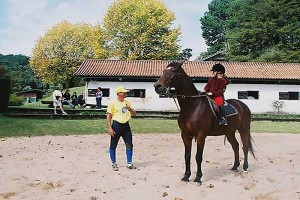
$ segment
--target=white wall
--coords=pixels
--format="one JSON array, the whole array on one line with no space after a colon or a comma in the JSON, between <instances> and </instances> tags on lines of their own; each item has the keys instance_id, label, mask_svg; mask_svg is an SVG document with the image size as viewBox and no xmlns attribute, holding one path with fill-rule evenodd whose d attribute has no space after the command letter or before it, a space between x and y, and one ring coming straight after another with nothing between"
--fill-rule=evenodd
<instances>
[{"instance_id":1,"label":"white wall","mask_svg":"<svg viewBox=\"0 0 300 200\"><path fill-rule=\"evenodd\" d=\"M132 103L134 108L138 110L174 111L178 111L178 110L174 101L173 98L159 98L159 95L155 91L153 86L154 82L153 83L149 82L86 82L86 95L88 89L95 89L99 86L103 88L110 88L110 97L104 97L102 101L102 105L108 105L110 101L117 98L115 91L116 88L120 86L124 86L129 89L146 89L146 98L128 97L126 98ZM232 98L237 99L238 97L238 91L259 91L259 99L247 100L249 99L241 99L244 103L248 105L252 113L260 113L273 112L274 108L272 107L272 103L279 100L279 92L287 92L289 91L300 92L300 85L276 85L254 84L229 84L225 93L225 98L228 99ZM284 102L283 112L290 113L300 114L300 100L280 100ZM86 100L88 104L96 104L95 97L88 97ZM196 83L195 85L200 92L203 89L205 84L203 83Z\"/></svg>"},{"instance_id":2,"label":"white wall","mask_svg":"<svg viewBox=\"0 0 300 200\"><path fill-rule=\"evenodd\" d=\"M240 99L246 104L247 104L250 109L253 113L260 113L273 112L274 110L272 103L275 101L279 101L279 96L279 92L287 92L289 91L300 92L300 85L277 85L255 84L229 84L227 90L225 94L225 98L231 98L238 99L238 91L259 91L259 99ZM280 100L284 102L283 112L290 113L295 113L300 114L300 100Z\"/></svg>"}]
</instances>

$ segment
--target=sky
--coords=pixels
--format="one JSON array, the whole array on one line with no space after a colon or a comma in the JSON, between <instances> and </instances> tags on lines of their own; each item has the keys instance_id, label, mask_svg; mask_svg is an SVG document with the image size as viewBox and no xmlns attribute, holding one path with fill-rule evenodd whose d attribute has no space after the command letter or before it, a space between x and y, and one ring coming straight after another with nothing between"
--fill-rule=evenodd
<instances>
[{"instance_id":1,"label":"sky","mask_svg":"<svg viewBox=\"0 0 300 200\"><path fill-rule=\"evenodd\" d=\"M56 24L65 20L71 23L83 22L95 25L97 24L101 24L104 16L107 10L114 0L25 0L0 0L0 54L6 55L9 54L22 54L27 56L31 56L33 48L40 37L44 36L46 32ZM193 55L190 60L194 60L200 53L206 51L207 47L203 38L202 37L201 25L199 20L208 9L208 5L212 0L191 0L187 1L183 0L164 0L166 5L175 15L174 26L181 26L182 32L179 44L183 49L188 48L194 49L192 50Z\"/></svg>"}]
</instances>

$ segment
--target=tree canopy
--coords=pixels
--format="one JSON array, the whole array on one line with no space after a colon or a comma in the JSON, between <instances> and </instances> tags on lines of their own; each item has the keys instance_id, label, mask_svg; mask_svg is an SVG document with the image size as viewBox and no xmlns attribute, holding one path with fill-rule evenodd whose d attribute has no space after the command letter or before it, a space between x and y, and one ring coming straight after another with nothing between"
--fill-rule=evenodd
<instances>
[{"instance_id":1,"label":"tree canopy","mask_svg":"<svg viewBox=\"0 0 300 200\"><path fill-rule=\"evenodd\" d=\"M203 32L202 35L205 40L207 45L209 46L206 54L202 55L203 56L211 54L219 51L225 49L226 45L226 39L225 37L227 29L227 23L230 14L228 13L230 4L230 3L235 0L213 0L208 6L208 11L204 13L204 15L200 20L201 24L201 28Z\"/></svg>"},{"instance_id":2,"label":"tree canopy","mask_svg":"<svg viewBox=\"0 0 300 200\"><path fill-rule=\"evenodd\" d=\"M104 17L103 26L106 32L106 42L110 58L128 60L151 59L175 59L179 54L179 46L177 42L181 33L181 27L171 28L172 23L175 19L174 13L167 9L162 0L116 0L111 6Z\"/></svg>"},{"instance_id":3,"label":"tree canopy","mask_svg":"<svg viewBox=\"0 0 300 200\"><path fill-rule=\"evenodd\" d=\"M57 84L58 83L64 83L69 84L73 74L81 63L86 59L96 58L101 59L105 58L104 41L102 32L100 26L94 26L83 23L72 24L64 20L63 22L56 24L52 29L48 30L44 36L40 37L35 46L30 61L31 66L37 74L44 82Z\"/></svg>"},{"instance_id":4,"label":"tree canopy","mask_svg":"<svg viewBox=\"0 0 300 200\"><path fill-rule=\"evenodd\" d=\"M200 21L202 22L203 35L209 48L207 53L215 53L221 49L225 49L230 60L245 61L288 62L300 62L300 10L299 12L300 2L297 0L266 0L262 1L254 0L226 0L223 6L220 0L214 0L210 3L209 10ZM223 7L221 12L216 12L222 5ZM222 19L223 13L225 17Z\"/></svg>"},{"instance_id":5,"label":"tree canopy","mask_svg":"<svg viewBox=\"0 0 300 200\"><path fill-rule=\"evenodd\" d=\"M44 85L34 73L32 69L30 68L29 63L29 57L22 55L4 55L0 54L0 71L2 71L3 75L10 77L11 81L11 92L14 93L21 91L27 88L38 89L43 89Z\"/></svg>"}]
</instances>

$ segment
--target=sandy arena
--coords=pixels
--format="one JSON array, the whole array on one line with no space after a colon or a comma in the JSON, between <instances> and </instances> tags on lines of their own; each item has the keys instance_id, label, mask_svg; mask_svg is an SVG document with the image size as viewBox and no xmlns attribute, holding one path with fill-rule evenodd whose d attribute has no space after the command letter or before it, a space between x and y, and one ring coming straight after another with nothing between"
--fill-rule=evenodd
<instances>
[{"instance_id":1,"label":"sandy arena","mask_svg":"<svg viewBox=\"0 0 300 200\"><path fill-rule=\"evenodd\" d=\"M158 199L169 200L181 199L186 200L206 199L210 200L229 199L236 200L241 199L248 200L300 200L300 134L269 134L252 134L254 141L254 146L258 160L254 160L252 156L249 156L249 173L241 172L241 165L238 172L231 171L233 160L233 152L229 143L223 144L224 137L207 137L204 152L202 185L192 182L196 172L195 153L196 146L193 142L192 167L192 175L189 182L181 182L184 171L184 147L179 134L152 134L134 135L134 160L137 170L130 170L125 167L125 151L123 141L120 141L117 151L117 158L120 170L116 172L112 171L108 152L109 136L104 134L98 135L74 136L54 136L11 138L0 138L0 199L45 200L154 200ZM240 148L241 159L243 163L243 154Z\"/></svg>"}]
</instances>

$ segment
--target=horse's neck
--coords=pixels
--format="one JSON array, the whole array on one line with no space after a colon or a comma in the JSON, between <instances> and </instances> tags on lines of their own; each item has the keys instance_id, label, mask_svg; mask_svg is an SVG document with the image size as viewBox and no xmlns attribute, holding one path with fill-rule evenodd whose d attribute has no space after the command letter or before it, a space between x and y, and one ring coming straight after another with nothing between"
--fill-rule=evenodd
<instances>
[{"instance_id":1,"label":"horse's neck","mask_svg":"<svg viewBox=\"0 0 300 200\"><path fill-rule=\"evenodd\" d=\"M199 98L195 97L196 96L199 94L197 89L190 78L186 75L187 76L183 76L180 80L180 85L179 83L177 87L175 87L176 93L178 96L178 100L181 110L188 110L194 107L195 103L199 101ZM185 99L184 97L185 95Z\"/></svg>"}]
</instances>

